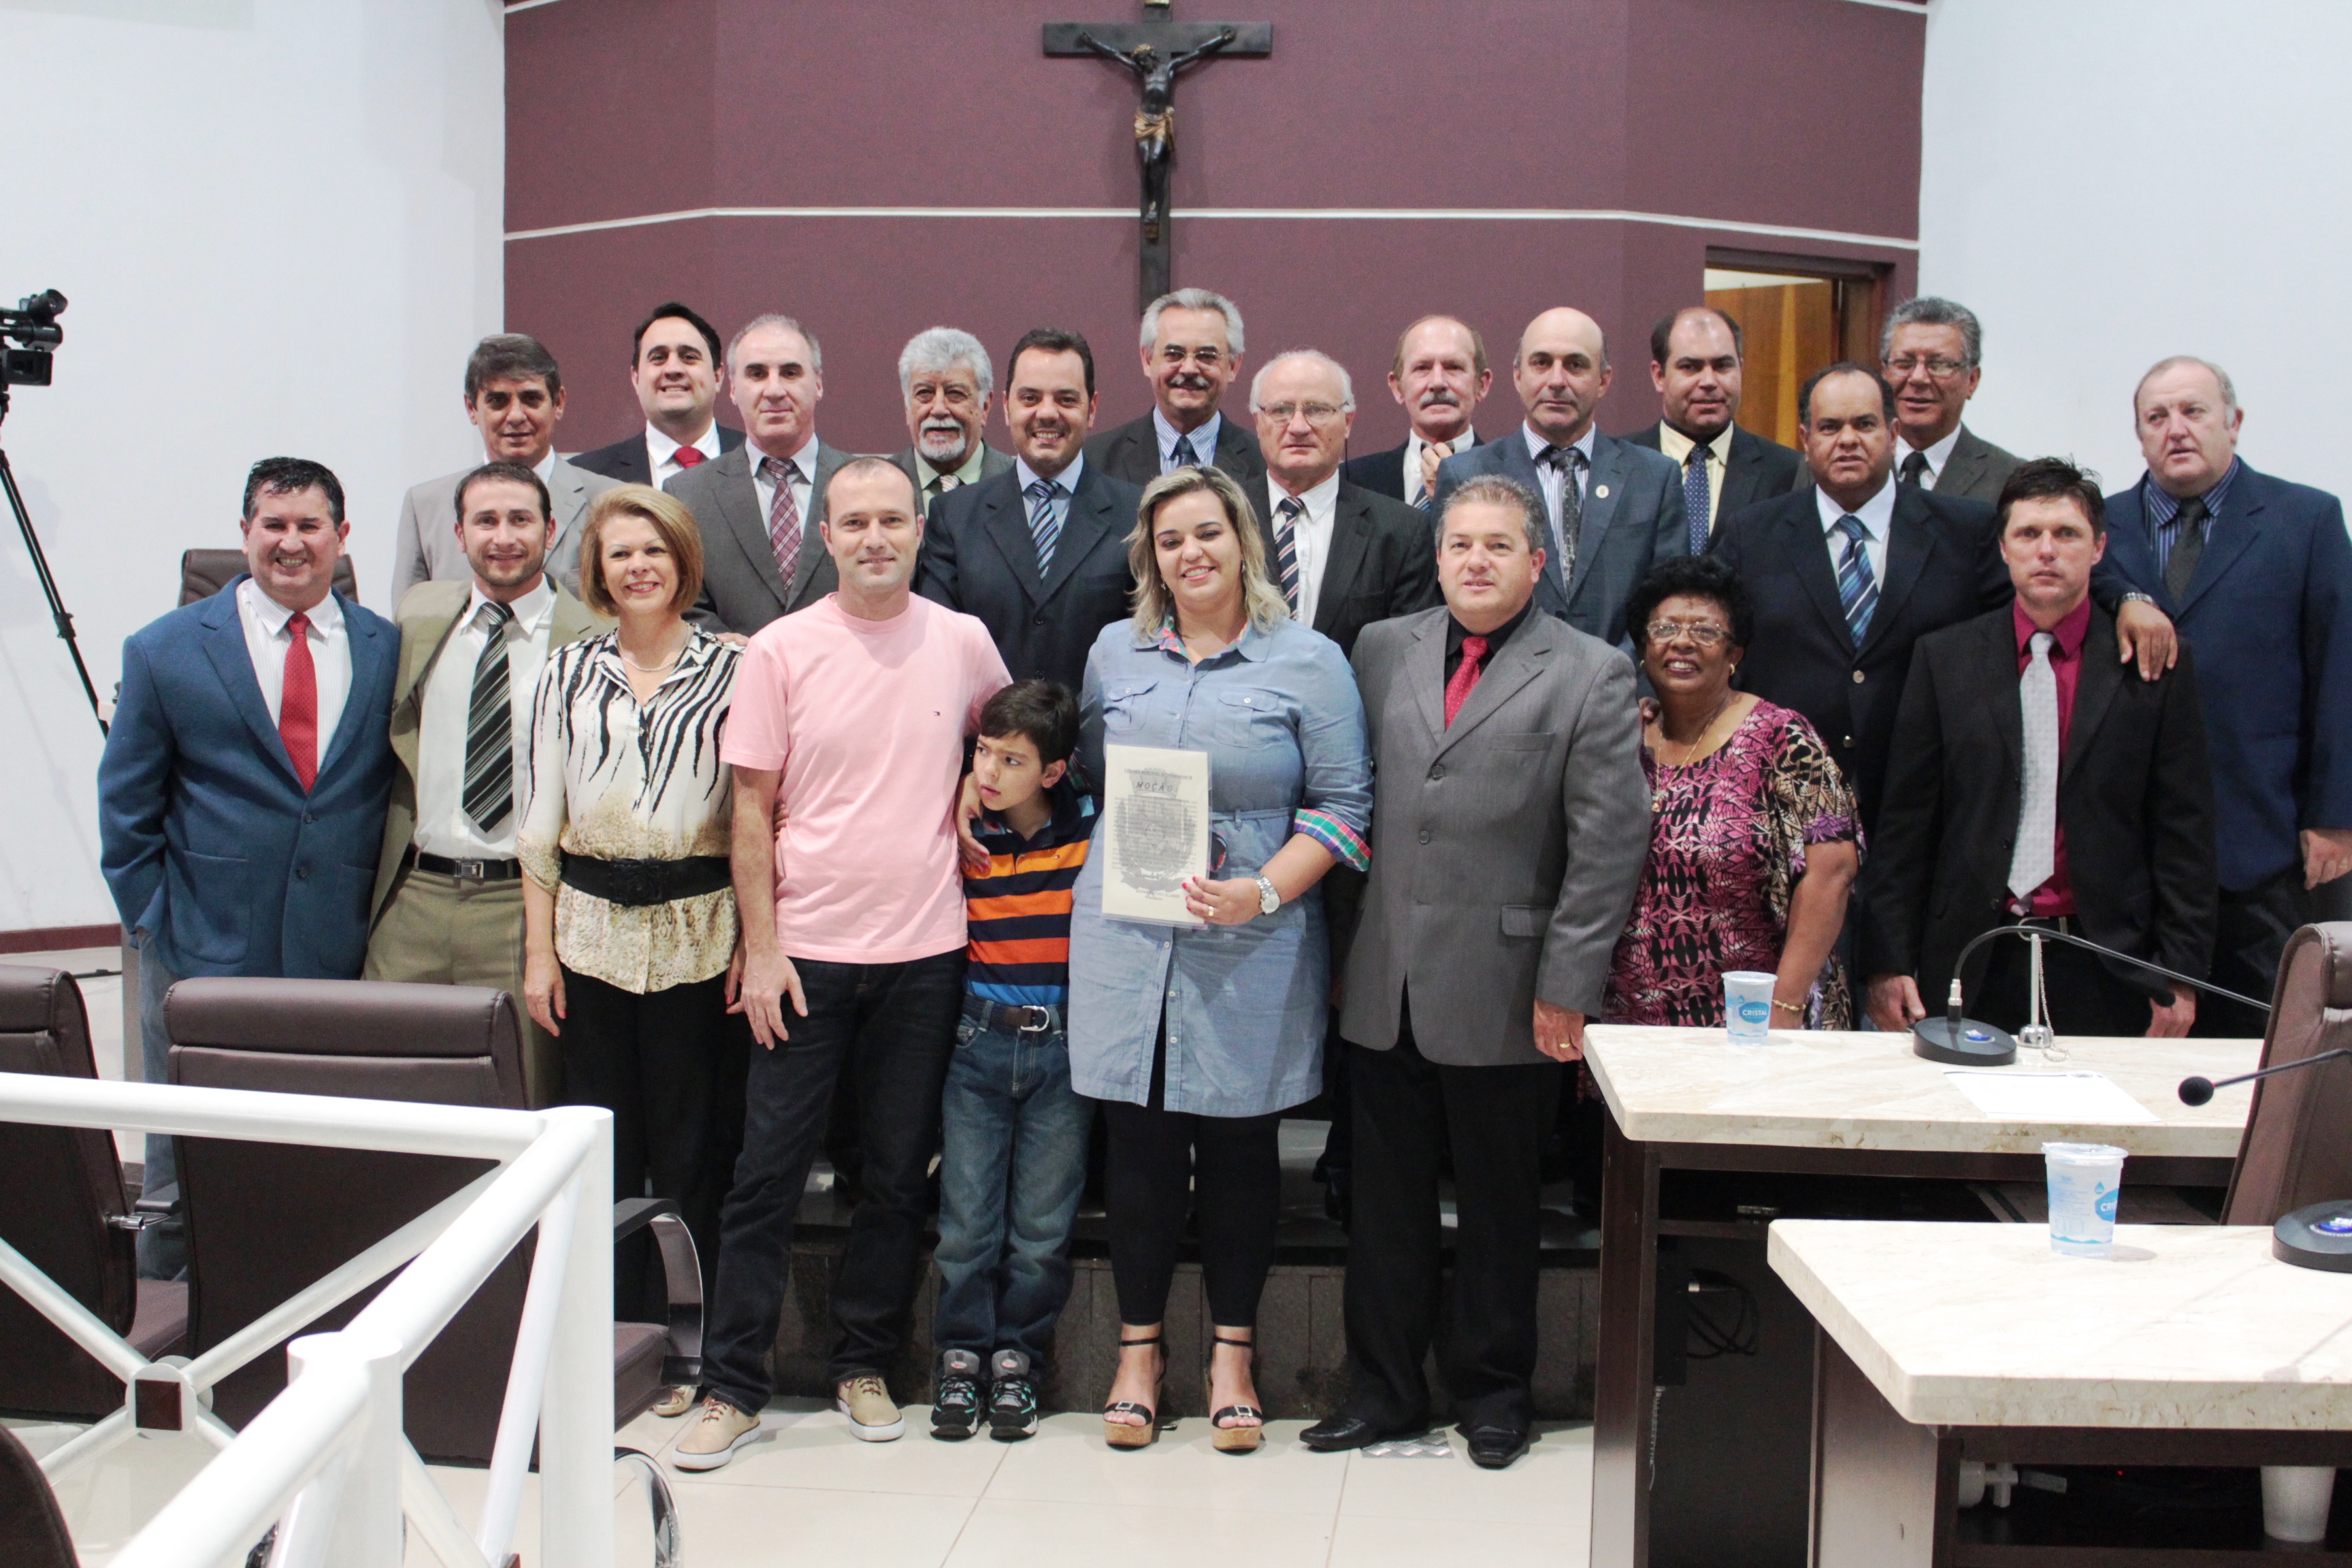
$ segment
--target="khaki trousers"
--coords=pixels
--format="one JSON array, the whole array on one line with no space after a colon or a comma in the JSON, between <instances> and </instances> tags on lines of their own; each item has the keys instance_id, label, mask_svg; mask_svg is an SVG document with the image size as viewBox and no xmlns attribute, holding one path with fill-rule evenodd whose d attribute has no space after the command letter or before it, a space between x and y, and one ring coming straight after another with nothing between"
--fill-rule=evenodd
<instances>
[{"instance_id":1,"label":"khaki trousers","mask_svg":"<svg viewBox=\"0 0 2352 1568\"><path fill-rule=\"evenodd\" d=\"M371 935L363 974L369 980L478 986L504 990L511 994L522 1035L523 1069L528 1103L536 1109L558 1102L562 1088L562 1060L556 1043L530 1020L523 1002L524 912L521 880L474 881L411 867L397 883Z\"/></svg>"}]
</instances>

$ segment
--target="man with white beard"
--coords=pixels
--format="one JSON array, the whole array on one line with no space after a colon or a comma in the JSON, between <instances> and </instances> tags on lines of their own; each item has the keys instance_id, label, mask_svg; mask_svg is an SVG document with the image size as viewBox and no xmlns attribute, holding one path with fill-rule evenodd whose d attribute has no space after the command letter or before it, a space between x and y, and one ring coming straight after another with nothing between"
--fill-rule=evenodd
<instances>
[{"instance_id":1,"label":"man with white beard","mask_svg":"<svg viewBox=\"0 0 2352 1568\"><path fill-rule=\"evenodd\" d=\"M1011 456L986 446L982 437L993 390L992 364L982 344L971 333L949 327L932 327L914 336L901 352L898 371L911 444L889 458L915 482L923 510L942 493L1000 474L1013 466Z\"/></svg>"}]
</instances>

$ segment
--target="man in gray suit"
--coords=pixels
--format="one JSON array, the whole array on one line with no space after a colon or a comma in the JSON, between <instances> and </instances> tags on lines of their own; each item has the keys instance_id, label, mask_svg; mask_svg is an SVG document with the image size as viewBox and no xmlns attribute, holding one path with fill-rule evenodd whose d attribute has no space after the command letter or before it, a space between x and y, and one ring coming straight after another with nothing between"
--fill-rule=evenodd
<instances>
[{"instance_id":1,"label":"man in gray suit","mask_svg":"<svg viewBox=\"0 0 2352 1568\"><path fill-rule=\"evenodd\" d=\"M1895 309L1882 332L1882 373L1896 391L1896 482L1932 489L1934 493L1996 503L2008 479L2021 463L2016 456L1982 439L1964 425L1961 415L1979 383L1981 332L1978 318L1963 305L1937 297L1916 297Z\"/></svg>"},{"instance_id":2,"label":"man in gray suit","mask_svg":"<svg viewBox=\"0 0 2352 1568\"><path fill-rule=\"evenodd\" d=\"M1511 478L1543 499L1549 539L1534 599L1538 608L1612 645L1628 648L1623 609L1635 585L1656 560L1688 552L1678 469L1665 456L1599 433L1593 419L1612 380L1605 339L1598 323L1580 310L1559 307L1539 314L1524 331L1513 364L1514 383L1527 413L1521 428L1439 464L1435 509L1442 510L1452 490L1478 475Z\"/></svg>"},{"instance_id":3,"label":"man in gray suit","mask_svg":"<svg viewBox=\"0 0 2352 1568\"><path fill-rule=\"evenodd\" d=\"M549 492L557 531L546 555L546 571L576 596L578 588L578 543L581 521L588 502L617 482L576 467L553 452L554 435L565 407L562 378L554 357L536 340L524 334L496 334L480 341L467 361L464 393L467 416L481 434L486 462L513 462L534 471ZM457 486L478 464L411 487L404 499L398 527L391 604L395 612L410 587L427 580L470 582L474 574L458 539Z\"/></svg>"},{"instance_id":4,"label":"man in gray suit","mask_svg":"<svg viewBox=\"0 0 2352 1568\"><path fill-rule=\"evenodd\" d=\"M738 331L726 353L730 394L747 433L743 447L674 476L663 485L695 514L705 554L703 589L688 618L714 631L748 637L773 620L823 599L838 585L838 573L821 536L826 489L834 472L853 456L821 442L815 430L815 412L824 394L820 344L791 317L773 313L758 316Z\"/></svg>"},{"instance_id":5,"label":"man in gray suit","mask_svg":"<svg viewBox=\"0 0 2352 1568\"><path fill-rule=\"evenodd\" d=\"M1425 1428L1430 1412L1423 1366L1431 1346L1440 1285L1439 1164L1450 1141L1459 1215L1446 1380L1474 1463L1499 1469L1525 1451L1532 1415L1541 1149L1565 1079L1559 1064L1579 1060L1646 856L1650 821L1633 664L1622 652L1530 608L1545 566L1545 524L1539 498L1514 480L1486 474L1453 486L1439 521L1437 570L1446 605L1367 626L1353 657L1376 766L1373 862L1358 912L1334 910L1335 931L1349 930L1340 1029L1349 1049L1355 1131L1354 1219L1344 1296L1351 1388L1339 1411L1305 1431L1307 1447L1337 1452Z\"/></svg>"},{"instance_id":6,"label":"man in gray suit","mask_svg":"<svg viewBox=\"0 0 2352 1568\"><path fill-rule=\"evenodd\" d=\"M917 484L919 509L926 510L941 494L1011 469L1013 458L986 445L982 437L993 390L992 364L982 344L971 334L949 327L934 327L916 335L904 348L898 365L911 445L888 458Z\"/></svg>"}]
</instances>

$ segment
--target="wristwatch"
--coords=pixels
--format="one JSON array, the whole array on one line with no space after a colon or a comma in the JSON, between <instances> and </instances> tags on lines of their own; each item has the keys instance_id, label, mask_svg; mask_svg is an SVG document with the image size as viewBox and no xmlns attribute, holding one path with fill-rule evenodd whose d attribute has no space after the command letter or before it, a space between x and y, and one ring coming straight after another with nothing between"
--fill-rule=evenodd
<instances>
[{"instance_id":1,"label":"wristwatch","mask_svg":"<svg viewBox=\"0 0 2352 1568\"><path fill-rule=\"evenodd\" d=\"M1259 914L1271 915L1279 910L1282 900L1279 892L1268 878L1261 874L1255 879L1259 896Z\"/></svg>"},{"instance_id":2,"label":"wristwatch","mask_svg":"<svg viewBox=\"0 0 2352 1568\"><path fill-rule=\"evenodd\" d=\"M2142 603L2152 604L2156 602L2151 595L2137 591L2128 591L2118 596L2117 605L2133 603Z\"/></svg>"}]
</instances>

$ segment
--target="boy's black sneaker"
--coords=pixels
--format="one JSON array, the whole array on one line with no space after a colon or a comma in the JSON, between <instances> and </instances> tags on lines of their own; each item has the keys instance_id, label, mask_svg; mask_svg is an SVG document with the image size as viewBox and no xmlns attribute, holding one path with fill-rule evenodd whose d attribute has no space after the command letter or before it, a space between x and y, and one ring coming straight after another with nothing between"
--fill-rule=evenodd
<instances>
[{"instance_id":1,"label":"boy's black sneaker","mask_svg":"<svg viewBox=\"0 0 2352 1568\"><path fill-rule=\"evenodd\" d=\"M1013 1349L997 1352L991 1361L992 1382L988 1413L992 1438L1000 1441L1015 1441L1035 1435L1039 1422L1037 1393L1030 1373L1029 1357Z\"/></svg>"},{"instance_id":2,"label":"boy's black sneaker","mask_svg":"<svg viewBox=\"0 0 2352 1568\"><path fill-rule=\"evenodd\" d=\"M982 1388L980 1381L982 1363L976 1353L967 1351L949 1351L942 1353L937 1375L931 1432L935 1439L955 1441L969 1439L976 1431L981 1416Z\"/></svg>"}]
</instances>

